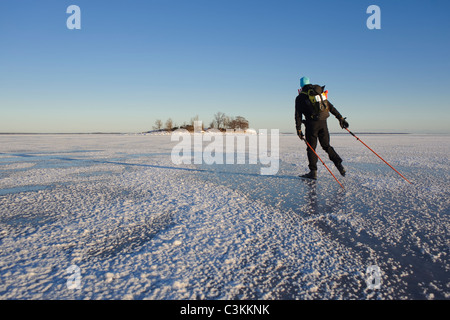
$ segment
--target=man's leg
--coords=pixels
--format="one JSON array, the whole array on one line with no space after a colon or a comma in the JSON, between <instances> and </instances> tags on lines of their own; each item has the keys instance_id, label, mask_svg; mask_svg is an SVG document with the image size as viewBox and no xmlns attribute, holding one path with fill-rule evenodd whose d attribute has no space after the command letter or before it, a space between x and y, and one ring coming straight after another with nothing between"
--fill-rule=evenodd
<instances>
[{"instance_id":1,"label":"man's leg","mask_svg":"<svg viewBox=\"0 0 450 320\"><path fill-rule=\"evenodd\" d=\"M306 124L306 132L305 136L306 140L313 149L315 150L317 146L317 137L318 139L317 130L317 121L311 121ZM315 153L307 146L307 155L309 164L308 166L311 171L317 171L317 163L318 159Z\"/></svg>"},{"instance_id":2,"label":"man's leg","mask_svg":"<svg viewBox=\"0 0 450 320\"><path fill-rule=\"evenodd\" d=\"M341 175L345 176L345 170L342 165L342 160L341 158L330 144L330 139L329 132L326 121L324 121L319 131L318 135L319 141L324 151L329 155L329 159L333 162L341 174Z\"/></svg>"}]
</instances>

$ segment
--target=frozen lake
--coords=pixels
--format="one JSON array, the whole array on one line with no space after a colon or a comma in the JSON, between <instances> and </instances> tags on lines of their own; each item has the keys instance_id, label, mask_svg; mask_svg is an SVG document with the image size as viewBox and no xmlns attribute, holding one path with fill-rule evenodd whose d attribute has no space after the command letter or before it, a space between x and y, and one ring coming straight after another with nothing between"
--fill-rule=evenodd
<instances>
[{"instance_id":1,"label":"frozen lake","mask_svg":"<svg viewBox=\"0 0 450 320\"><path fill-rule=\"evenodd\" d=\"M332 135L331 143L344 160L348 175L341 178L320 147L318 153L345 187L344 191L320 163L318 182L305 181L296 176L307 171L306 146L294 135L281 135L279 172L272 176L259 174L260 165L240 164L233 165L173 164L170 153L175 144L169 136L141 135L0 135L0 299L450 299L449 231L450 135L360 135L360 138L413 183L409 184L349 134ZM366 268L377 265L381 272L380 289L368 288ZM79 273L67 273L70 266L76 266Z\"/></svg>"}]
</instances>

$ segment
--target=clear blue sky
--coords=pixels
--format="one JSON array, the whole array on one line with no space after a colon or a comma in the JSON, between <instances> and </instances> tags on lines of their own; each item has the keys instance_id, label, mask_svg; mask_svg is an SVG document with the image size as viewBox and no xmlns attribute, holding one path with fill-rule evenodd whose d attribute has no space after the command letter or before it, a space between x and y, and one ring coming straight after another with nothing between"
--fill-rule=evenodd
<instances>
[{"instance_id":1,"label":"clear blue sky","mask_svg":"<svg viewBox=\"0 0 450 320\"><path fill-rule=\"evenodd\" d=\"M301 76L307 75L313 82L328 86L330 100L347 119L354 132L435 132L450 133L449 101L447 94L450 90L450 1L424 1L336 0L314 1L185 0L132 0L128 1L78 0L29 1L1 0L0 8L0 132L138 132L150 130L156 119L165 120L170 117L179 125L197 115L208 125L216 111L247 117L252 128L277 128L283 131L295 132L294 103ZM71 3L81 7L81 30L70 30L66 28L67 8ZM381 9L381 30L370 30L366 27L367 7L376 3ZM340 131L337 121L331 116L329 123L331 131Z\"/></svg>"}]
</instances>

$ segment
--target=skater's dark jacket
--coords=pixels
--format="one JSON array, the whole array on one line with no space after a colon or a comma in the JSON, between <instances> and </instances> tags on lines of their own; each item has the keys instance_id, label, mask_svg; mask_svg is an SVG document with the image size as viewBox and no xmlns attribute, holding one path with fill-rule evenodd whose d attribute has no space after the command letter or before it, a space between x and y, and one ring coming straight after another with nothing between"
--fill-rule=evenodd
<instances>
[{"instance_id":1,"label":"skater's dark jacket","mask_svg":"<svg viewBox=\"0 0 450 320\"><path fill-rule=\"evenodd\" d=\"M296 126L297 130L300 130L302 121L302 114L307 122L317 120L325 120L329 117L329 113L333 114L337 119L341 119L342 115L338 111L327 99L323 102L328 106L327 110L319 113L318 117L313 117L314 113L313 106L306 94L300 94L296 97L295 104L295 116ZM302 90L307 91L310 85L305 85Z\"/></svg>"}]
</instances>

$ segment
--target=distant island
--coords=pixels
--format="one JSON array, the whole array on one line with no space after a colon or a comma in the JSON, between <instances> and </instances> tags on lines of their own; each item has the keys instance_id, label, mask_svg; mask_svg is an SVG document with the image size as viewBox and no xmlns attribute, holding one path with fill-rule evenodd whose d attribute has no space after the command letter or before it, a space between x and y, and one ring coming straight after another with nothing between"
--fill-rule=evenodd
<instances>
[{"instance_id":1,"label":"distant island","mask_svg":"<svg viewBox=\"0 0 450 320\"><path fill-rule=\"evenodd\" d=\"M246 131L249 127L249 121L245 118L241 116L231 117L222 112L218 112L214 115L213 119L206 128L202 121L202 126L201 130L216 129L222 132L229 130L240 131ZM171 132L178 129L184 129L190 132L194 132L194 123L200 121L198 114L196 116L190 119L189 123L184 122L183 124L179 126L173 122L171 118L167 119L164 125L161 119L155 120L152 130L143 132L144 133L167 132Z\"/></svg>"}]
</instances>

